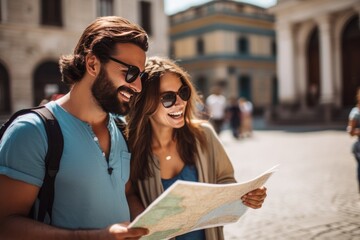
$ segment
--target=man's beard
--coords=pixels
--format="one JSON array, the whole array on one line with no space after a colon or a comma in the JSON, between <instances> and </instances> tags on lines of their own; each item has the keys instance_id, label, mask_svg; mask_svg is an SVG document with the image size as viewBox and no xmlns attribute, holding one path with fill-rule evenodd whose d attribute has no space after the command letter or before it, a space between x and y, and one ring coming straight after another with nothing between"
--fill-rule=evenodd
<instances>
[{"instance_id":1,"label":"man's beard","mask_svg":"<svg viewBox=\"0 0 360 240\"><path fill-rule=\"evenodd\" d=\"M92 93L98 104L105 112L117 114L121 115L125 115L129 112L130 108L129 103L125 102L118 98L118 93L121 89L121 91L126 91L130 94L133 95L136 93L129 88L124 86L117 87L111 81L108 77L108 75L103 67L101 67L100 72L95 81L92 87Z\"/></svg>"}]
</instances>

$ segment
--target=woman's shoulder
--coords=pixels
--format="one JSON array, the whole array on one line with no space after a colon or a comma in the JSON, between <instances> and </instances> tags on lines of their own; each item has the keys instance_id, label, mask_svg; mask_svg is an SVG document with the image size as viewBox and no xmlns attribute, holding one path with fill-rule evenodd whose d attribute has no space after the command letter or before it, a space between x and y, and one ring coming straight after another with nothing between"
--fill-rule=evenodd
<instances>
[{"instance_id":1,"label":"woman's shoulder","mask_svg":"<svg viewBox=\"0 0 360 240\"><path fill-rule=\"evenodd\" d=\"M216 134L216 133L213 127L209 121L203 120L194 120L191 122L195 125L198 125L201 130L203 131L206 136L215 136Z\"/></svg>"}]
</instances>

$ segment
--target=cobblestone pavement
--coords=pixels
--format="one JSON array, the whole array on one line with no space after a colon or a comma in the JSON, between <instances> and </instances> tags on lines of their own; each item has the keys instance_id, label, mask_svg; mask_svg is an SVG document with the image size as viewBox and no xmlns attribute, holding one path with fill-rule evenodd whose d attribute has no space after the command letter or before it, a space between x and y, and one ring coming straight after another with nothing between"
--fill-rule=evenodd
<instances>
[{"instance_id":1,"label":"cobblestone pavement","mask_svg":"<svg viewBox=\"0 0 360 240\"><path fill-rule=\"evenodd\" d=\"M249 209L236 224L225 225L225 239L228 240L301 239L325 240L329 239L342 240L360 240L360 197L356 180L356 163L350 151L351 145L355 139L348 136L346 132L334 130L312 131L255 131L253 137L236 141L232 137L229 131L222 132L220 137L234 165L236 178L240 182L255 177L274 165L279 164L278 171L273 174L266 184L268 191L268 196L262 208L257 210Z\"/></svg>"}]
</instances>

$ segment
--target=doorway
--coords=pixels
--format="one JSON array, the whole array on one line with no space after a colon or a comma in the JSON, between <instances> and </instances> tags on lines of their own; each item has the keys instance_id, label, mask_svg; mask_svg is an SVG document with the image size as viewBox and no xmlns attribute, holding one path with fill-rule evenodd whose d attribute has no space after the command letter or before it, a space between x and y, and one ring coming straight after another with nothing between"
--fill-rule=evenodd
<instances>
[{"instance_id":1,"label":"doorway","mask_svg":"<svg viewBox=\"0 0 360 240\"><path fill-rule=\"evenodd\" d=\"M314 107L319 104L320 88L320 62L319 39L319 33L318 28L315 28L310 35L309 40L307 51L307 58L308 68L307 72L306 101L306 105L309 107Z\"/></svg>"},{"instance_id":2,"label":"doorway","mask_svg":"<svg viewBox=\"0 0 360 240\"><path fill-rule=\"evenodd\" d=\"M345 27L342 36L342 76L342 102L344 107L350 107L357 103L355 98L357 89L360 87L360 69L359 65L360 61L360 38L359 21L359 17L356 15L350 19L348 23Z\"/></svg>"}]
</instances>

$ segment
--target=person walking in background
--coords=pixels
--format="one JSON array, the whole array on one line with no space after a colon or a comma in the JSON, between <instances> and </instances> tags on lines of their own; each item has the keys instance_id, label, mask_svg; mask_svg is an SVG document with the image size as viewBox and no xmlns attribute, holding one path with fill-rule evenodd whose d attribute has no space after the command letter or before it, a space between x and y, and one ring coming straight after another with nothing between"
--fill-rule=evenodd
<instances>
[{"instance_id":1,"label":"person walking in background","mask_svg":"<svg viewBox=\"0 0 360 240\"><path fill-rule=\"evenodd\" d=\"M56 176L54 200L50 226L27 217L36 200L45 175L45 156L48 149L46 132L41 119L34 114L25 115L13 122L2 137L0 144L0 239L137 239L148 233L146 229L127 229L128 222L143 210L143 206L132 190L131 182L128 182L130 170L130 156L125 139L115 123L116 115L125 115L130 109L129 104L130 98L142 89L141 81L146 79L144 69L148 44L148 36L142 28L121 17L110 16L98 18L85 29L72 55L61 56L60 65L63 81L72 86L70 92L58 100L49 102L45 105L55 116L60 126L64 139L64 145L59 170Z\"/></svg>"},{"instance_id":2,"label":"person walking in background","mask_svg":"<svg viewBox=\"0 0 360 240\"><path fill-rule=\"evenodd\" d=\"M131 103L131 108L137 111L131 111L127 117L128 123L128 142L132 151L131 170L131 178L137 187L143 204L147 207L165 190L177 180L181 180L219 184L232 183L236 182L233 167L211 124L206 121L197 119L197 112L196 103L200 100L186 72L171 60L158 57L152 57L147 60L145 71L149 74L149 79L143 83L143 90ZM217 227L191 232L175 238L179 240L186 239L207 240L223 240L223 234L222 227ZM266 196L266 188L262 187L242 196L243 203L252 208L260 208Z\"/></svg>"},{"instance_id":3,"label":"person walking in background","mask_svg":"<svg viewBox=\"0 0 360 240\"><path fill-rule=\"evenodd\" d=\"M241 123L242 115L238 102L237 98L235 97L231 97L229 100L229 104L226 109L226 118L229 122L230 127L232 132L232 134L235 139L238 139L239 137Z\"/></svg>"},{"instance_id":4,"label":"person walking in background","mask_svg":"<svg viewBox=\"0 0 360 240\"><path fill-rule=\"evenodd\" d=\"M252 117L253 107L252 103L248 100L245 98L243 97L239 99L239 106L241 111L242 119L241 123L240 132L242 137L251 137L252 135L253 128L252 125Z\"/></svg>"},{"instance_id":5,"label":"person walking in background","mask_svg":"<svg viewBox=\"0 0 360 240\"><path fill-rule=\"evenodd\" d=\"M355 107L353 107L349 115L349 119L347 128L347 132L352 136L356 136L357 138L356 142L353 144L352 151L357 162L357 176L358 180L359 194L360 192L360 88L357 89L356 99L357 103Z\"/></svg>"},{"instance_id":6,"label":"person walking in background","mask_svg":"<svg viewBox=\"0 0 360 240\"><path fill-rule=\"evenodd\" d=\"M226 102L226 97L221 94L221 90L222 90L220 86L214 86L212 90L212 94L207 97L206 100L206 105L210 115L210 121L214 128L217 134L221 134L220 133L222 129L225 118Z\"/></svg>"}]
</instances>

